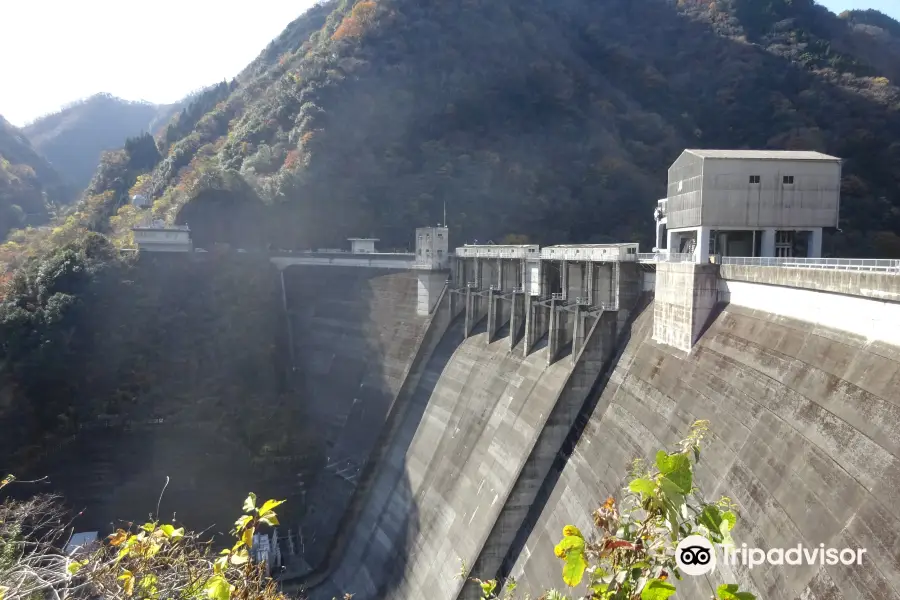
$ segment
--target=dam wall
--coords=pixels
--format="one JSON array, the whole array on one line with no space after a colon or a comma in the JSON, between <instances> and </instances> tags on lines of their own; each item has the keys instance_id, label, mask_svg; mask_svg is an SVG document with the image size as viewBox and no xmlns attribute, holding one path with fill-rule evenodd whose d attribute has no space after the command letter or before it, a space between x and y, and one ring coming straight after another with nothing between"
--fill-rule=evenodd
<instances>
[{"instance_id":1,"label":"dam wall","mask_svg":"<svg viewBox=\"0 0 900 600\"><path fill-rule=\"evenodd\" d=\"M290 530L300 563L293 566L300 572L308 571L322 564L335 540L360 481L360 474L369 460L426 333L431 318L419 312L419 280L415 272L392 269L349 266L290 265L283 268L285 301L291 325L295 374L300 402L305 405L323 441L318 474L313 480L298 482L306 492L305 512L299 526Z\"/></svg>"},{"instance_id":2,"label":"dam wall","mask_svg":"<svg viewBox=\"0 0 900 600\"><path fill-rule=\"evenodd\" d=\"M732 294L732 303L720 308L693 349L687 353L652 340L654 305L639 312L602 392L583 417L583 429L573 429L572 446L533 502L520 553L511 557L508 573L519 581L518 594L562 587L561 562L552 552L566 523L592 532L591 512L609 496L618 496L633 458L650 459L659 448L671 448L698 418L712 422L697 471L697 482L709 500L728 495L738 505L739 518L733 536L737 543L760 548L818 547L867 548L867 561L858 566L805 566L719 567L710 577L688 578L678 584L678 598L706 598L718 582L733 582L767 600L800 598L845 600L897 598L900 584L900 521L891 507L900 478L900 347L839 328L843 314L817 312L817 323L772 313L761 309L790 306L804 291L745 281L735 283L769 288L750 290L725 279L722 286ZM858 310L863 299L818 293L820 303L852 301ZM761 302L768 297L766 306L742 307L737 302ZM779 289L794 298L778 298Z\"/></svg>"},{"instance_id":3,"label":"dam wall","mask_svg":"<svg viewBox=\"0 0 900 600\"><path fill-rule=\"evenodd\" d=\"M472 293L445 294L436 314L461 312L467 305L479 318L456 316L432 352L415 387L378 466L356 524L337 567L326 581L310 590L312 597L327 599L349 592L361 598L439 597L452 599L463 593L464 579L457 576L465 564L466 573L475 564L498 567L541 480L558 448L561 431L567 431L595 378L596 362L612 352L611 343L615 314L595 320L584 347L585 366L578 370L570 360L548 361L547 346L526 355L522 342L511 348L508 337L499 336L489 344L485 309L472 306ZM558 426L545 428L550 420Z\"/></svg>"}]
</instances>

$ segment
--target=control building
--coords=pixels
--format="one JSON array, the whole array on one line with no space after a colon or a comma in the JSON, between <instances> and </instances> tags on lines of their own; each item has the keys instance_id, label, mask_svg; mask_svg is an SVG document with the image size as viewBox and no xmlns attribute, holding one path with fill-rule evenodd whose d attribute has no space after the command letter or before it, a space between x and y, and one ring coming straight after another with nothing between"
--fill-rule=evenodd
<instances>
[{"instance_id":1,"label":"control building","mask_svg":"<svg viewBox=\"0 0 900 600\"><path fill-rule=\"evenodd\" d=\"M442 269L449 268L449 245L448 228L439 224L434 227L422 227L416 229L415 253L415 264L417 268Z\"/></svg>"},{"instance_id":2,"label":"control building","mask_svg":"<svg viewBox=\"0 0 900 600\"><path fill-rule=\"evenodd\" d=\"M837 227L841 179L841 159L816 152L798 151L722 150L689 150L684 151L668 170L667 198L660 200L654 215L656 222L656 251L672 254L694 254L694 262L707 263L711 255L749 257L821 257L823 227Z\"/></svg>"},{"instance_id":3,"label":"control building","mask_svg":"<svg viewBox=\"0 0 900 600\"><path fill-rule=\"evenodd\" d=\"M374 238L347 238L351 243L351 253L356 254L371 254L376 252L375 247L375 243L381 240Z\"/></svg>"},{"instance_id":4,"label":"control building","mask_svg":"<svg viewBox=\"0 0 900 600\"><path fill-rule=\"evenodd\" d=\"M161 220L154 220L146 225L136 226L132 228L133 235L139 251L166 252L192 252L193 249L189 226L185 225L167 225Z\"/></svg>"}]
</instances>

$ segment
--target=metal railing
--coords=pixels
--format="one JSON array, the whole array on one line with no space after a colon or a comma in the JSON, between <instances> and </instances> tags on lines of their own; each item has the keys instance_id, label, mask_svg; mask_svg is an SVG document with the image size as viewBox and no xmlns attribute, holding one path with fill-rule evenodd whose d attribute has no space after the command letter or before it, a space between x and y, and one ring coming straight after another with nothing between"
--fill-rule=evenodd
<instances>
[{"instance_id":1,"label":"metal railing","mask_svg":"<svg viewBox=\"0 0 900 600\"><path fill-rule=\"evenodd\" d=\"M721 265L762 266L793 268L883 272L900 274L900 260L894 259L862 259L840 258L806 258L784 257L721 257L719 260Z\"/></svg>"},{"instance_id":2,"label":"metal railing","mask_svg":"<svg viewBox=\"0 0 900 600\"><path fill-rule=\"evenodd\" d=\"M657 253L641 253L637 254L637 261L646 263L653 262L692 262L696 259L693 253L668 253L661 252Z\"/></svg>"}]
</instances>

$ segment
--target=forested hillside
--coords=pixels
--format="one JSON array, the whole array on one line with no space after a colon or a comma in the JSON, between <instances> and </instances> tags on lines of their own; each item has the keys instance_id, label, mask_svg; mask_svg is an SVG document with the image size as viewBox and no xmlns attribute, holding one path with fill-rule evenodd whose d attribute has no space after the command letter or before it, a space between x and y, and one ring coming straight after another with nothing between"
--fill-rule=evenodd
<instances>
[{"instance_id":1,"label":"forested hillside","mask_svg":"<svg viewBox=\"0 0 900 600\"><path fill-rule=\"evenodd\" d=\"M96 169L102 152L121 148L126 138L152 131L160 125L159 119L170 114L170 107L141 102L130 102L105 94L99 94L72 104L60 111L40 118L23 128L24 133L36 150L40 152L69 183L82 190L87 187Z\"/></svg>"},{"instance_id":2,"label":"forested hillside","mask_svg":"<svg viewBox=\"0 0 900 600\"><path fill-rule=\"evenodd\" d=\"M900 191L900 96L893 80L900 75L893 20L872 13L835 15L807 0L756 2L742 0L666 2L662 0L587 2L583 0L472 0L462 3L342 0L318 6L293 24L227 91L222 87L205 116L184 120L161 141L162 158L139 188L156 199L155 211L173 221L190 202L190 224L203 238L261 232L257 237L287 248L335 244L349 235L376 234L390 245L405 243L414 225L440 220L444 202L456 242L518 234L543 242L638 239L648 243L650 210L663 191L667 165L686 147L818 149L845 158L842 231L827 243L831 251L855 255L900 255ZM133 218L125 211L118 221L122 227Z\"/></svg>"},{"instance_id":3,"label":"forested hillside","mask_svg":"<svg viewBox=\"0 0 900 600\"><path fill-rule=\"evenodd\" d=\"M55 206L69 201L73 193L64 186L55 170L32 147L21 131L14 127L0 115L0 240L4 239L8 232L14 228L40 225L46 222L55 211Z\"/></svg>"}]
</instances>

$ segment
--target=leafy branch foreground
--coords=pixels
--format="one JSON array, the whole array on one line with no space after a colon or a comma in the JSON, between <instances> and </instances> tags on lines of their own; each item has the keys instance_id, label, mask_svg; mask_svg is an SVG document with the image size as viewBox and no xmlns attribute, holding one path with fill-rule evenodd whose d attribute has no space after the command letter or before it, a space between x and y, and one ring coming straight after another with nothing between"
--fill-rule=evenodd
<instances>
[{"instance_id":1,"label":"leafy branch foreground","mask_svg":"<svg viewBox=\"0 0 900 600\"><path fill-rule=\"evenodd\" d=\"M700 442L708 430L709 421L697 421L692 426L688 436L672 454L661 449L656 455L654 468L649 470L642 460L635 460L631 474L633 478L623 492L623 500L618 504L611 496L592 516L599 535L587 539L577 527L568 524L563 530L563 537L553 551L563 561L562 576L565 584L573 589L585 582L588 593L583 598L593 600L664 600L676 593L675 581L683 580L675 556L679 541L693 535L703 536L713 544L734 545L730 533L737 520L732 501L724 497L713 503L704 502L700 490L694 485L694 466L700 457ZM515 587L515 580L504 581L473 579L481 588L483 600L498 600L499 589L504 588L504 600L510 600ZM721 600L755 600L754 594L740 591L736 584L719 585L712 597ZM547 600L569 600L565 594L552 589L541 597Z\"/></svg>"},{"instance_id":2,"label":"leafy branch foreground","mask_svg":"<svg viewBox=\"0 0 900 600\"><path fill-rule=\"evenodd\" d=\"M261 527L279 525L275 509L284 502L271 499L258 506L252 492L243 503L244 514L234 523L235 544L215 555L210 542L171 524L152 521L133 529L119 529L103 543L73 560L58 550L68 528L58 503L53 498L37 497L23 503L8 501L0 505L0 600L82 599L102 597L106 600L288 600L260 563L250 558L254 535ZM723 498L714 503L705 502L694 482L694 465L700 456L700 442L708 428L708 421L697 421L675 452L658 451L653 470L637 460L632 469L632 478L619 504L611 497L592 516L599 534L587 539L577 527L568 524L553 552L563 561L562 580L572 589L584 583L588 591L583 600L665 600L677 592L673 580L683 580L674 554L679 541L698 534L714 544L733 545L730 533L737 520L731 500ZM502 587L504 600L512 600L516 581L472 580L481 586L483 600L497 600ZM719 585L713 597L722 600L755 600L753 594L739 591L736 584ZM566 595L553 589L542 596L542 600L569 600ZM0 489L13 482L12 476L0 481Z\"/></svg>"},{"instance_id":3,"label":"leafy branch foreground","mask_svg":"<svg viewBox=\"0 0 900 600\"><path fill-rule=\"evenodd\" d=\"M135 528L119 529L95 548L85 550L76 558L70 558L58 549L69 527L61 521L62 511L56 499L37 497L25 503L6 502L0 506L0 600L27 600L101 597L108 600L287 600L266 572L264 564L250 560L254 534L264 525L274 526L279 523L274 509L285 501L269 500L257 507L255 494L251 493L243 503L244 514L235 523L232 533L236 539L232 546L215 555L211 548L211 542L172 524L152 521ZM0 482L0 489L14 480L8 477Z\"/></svg>"}]
</instances>

